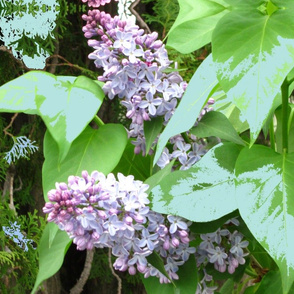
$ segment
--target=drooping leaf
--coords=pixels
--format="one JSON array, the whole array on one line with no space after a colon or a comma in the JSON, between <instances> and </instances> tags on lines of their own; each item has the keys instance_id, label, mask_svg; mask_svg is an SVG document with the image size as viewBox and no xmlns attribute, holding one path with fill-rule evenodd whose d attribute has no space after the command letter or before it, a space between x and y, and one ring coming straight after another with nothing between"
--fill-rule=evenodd
<instances>
[{"instance_id":1,"label":"drooping leaf","mask_svg":"<svg viewBox=\"0 0 294 294\"><path fill-rule=\"evenodd\" d=\"M152 208L155 211L160 213L178 215L195 222L206 222L215 220L237 209L237 205L235 201L234 166L241 147L232 143L226 143L218 145L213 148L198 162L191 168L185 171L176 171L165 177L160 183L151 190Z\"/></svg>"},{"instance_id":2,"label":"drooping leaf","mask_svg":"<svg viewBox=\"0 0 294 294\"><path fill-rule=\"evenodd\" d=\"M152 254L147 257L147 261L154 267L157 269L170 280L170 279L166 270L164 266L164 263L160 255L155 251Z\"/></svg>"},{"instance_id":3,"label":"drooping leaf","mask_svg":"<svg viewBox=\"0 0 294 294\"><path fill-rule=\"evenodd\" d=\"M253 144L273 107L273 102L288 72L293 68L294 62L294 33L293 29L294 23L293 13L294 5L294 1L274 1L275 5L278 9L270 14L267 10L263 14L258 8L266 2L264 1L249 0L247 1L236 1L235 8L224 16L217 24L212 36L213 58L216 68L219 81L223 89L227 94L228 98L238 107L250 126L251 144Z\"/></svg>"},{"instance_id":4,"label":"drooping leaf","mask_svg":"<svg viewBox=\"0 0 294 294\"><path fill-rule=\"evenodd\" d=\"M123 126L118 124L108 124L99 128L98 130L87 127L83 132L73 143L64 161L60 164L58 164L58 147L49 132L46 132L44 140L44 153L45 159L42 170L43 180L43 186L44 196L47 201L47 194L50 189L54 189L55 185L55 182L67 182L68 177L71 175L81 176L81 171L86 170L90 173L95 170L97 170L105 174L110 173L118 163L122 155L127 143L127 134Z\"/></svg>"},{"instance_id":5,"label":"drooping leaf","mask_svg":"<svg viewBox=\"0 0 294 294\"><path fill-rule=\"evenodd\" d=\"M163 120L162 117L158 116L158 117L153 118L149 121L144 121L144 132L146 143L146 155L148 155L148 153L152 145L152 144L159 134L161 132L163 124Z\"/></svg>"},{"instance_id":6,"label":"drooping leaf","mask_svg":"<svg viewBox=\"0 0 294 294\"><path fill-rule=\"evenodd\" d=\"M229 11L225 8L229 5L224 1L218 0L179 0L180 11L176 20L169 32L167 46L175 48L178 51L182 53L189 53L198 49L211 42L211 38L212 32L220 18Z\"/></svg>"},{"instance_id":7,"label":"drooping leaf","mask_svg":"<svg viewBox=\"0 0 294 294\"><path fill-rule=\"evenodd\" d=\"M48 223L45 227L44 231L41 238L38 246L39 256L39 269L37 277L35 283L34 287L31 293L33 294L37 291L38 287L42 282L50 277L56 273L60 268L63 262L64 257L71 243L71 241L65 231L58 230L55 235L50 247L50 232L51 230L55 231L56 227L55 223Z\"/></svg>"},{"instance_id":8,"label":"drooping leaf","mask_svg":"<svg viewBox=\"0 0 294 294\"><path fill-rule=\"evenodd\" d=\"M178 294L182 293L189 294L195 294L197 288L198 278L198 271L196 265L196 261L194 256L191 254L189 260L183 265L179 267L179 271L177 273L180 279L172 281L175 285L170 283L168 284L160 284L159 279L155 277L151 277L146 278L142 277L142 281L148 294Z\"/></svg>"},{"instance_id":9,"label":"drooping leaf","mask_svg":"<svg viewBox=\"0 0 294 294\"><path fill-rule=\"evenodd\" d=\"M240 213L251 232L277 264L281 272L282 278L283 290L286 294L294 280L294 256L293 252L294 232L294 175L293 171L294 153L288 154L280 154L276 153L271 149L264 146L256 145L249 149L242 150L236 163L236 199Z\"/></svg>"},{"instance_id":10,"label":"drooping leaf","mask_svg":"<svg viewBox=\"0 0 294 294\"><path fill-rule=\"evenodd\" d=\"M64 159L73 141L85 128L92 119L99 109L103 100L104 94L100 86L90 79L83 76L77 77L59 77L43 71L31 71L7 83L0 87L0 112L23 112L27 114L35 114L40 115L54 139L58 144L60 153L59 158L60 161Z\"/></svg>"},{"instance_id":11,"label":"drooping leaf","mask_svg":"<svg viewBox=\"0 0 294 294\"><path fill-rule=\"evenodd\" d=\"M224 139L244 146L245 144L236 131L230 122L225 115L220 112L215 111L211 111L204 115L205 116L201 119L196 127L192 128L190 132L199 138L202 138L211 136L215 136L221 138L219 139Z\"/></svg>"},{"instance_id":12,"label":"drooping leaf","mask_svg":"<svg viewBox=\"0 0 294 294\"><path fill-rule=\"evenodd\" d=\"M157 162L166 144L171 137L181 133L188 130L195 124L196 120L199 115L201 110L210 96L214 89L218 83L216 77L211 55L209 55L203 62L197 70L193 76L183 96L179 105L162 133L159 138L155 156L154 163Z\"/></svg>"}]
</instances>

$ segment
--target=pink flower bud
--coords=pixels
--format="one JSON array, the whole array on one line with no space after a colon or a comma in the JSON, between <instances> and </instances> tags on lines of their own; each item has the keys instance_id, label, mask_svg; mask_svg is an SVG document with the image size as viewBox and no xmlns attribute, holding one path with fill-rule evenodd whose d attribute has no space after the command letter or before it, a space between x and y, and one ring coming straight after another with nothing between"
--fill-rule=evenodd
<instances>
[{"instance_id":1,"label":"pink flower bud","mask_svg":"<svg viewBox=\"0 0 294 294\"><path fill-rule=\"evenodd\" d=\"M146 271L146 266L138 264L137 266L137 270L142 273L145 273Z\"/></svg>"},{"instance_id":2,"label":"pink flower bud","mask_svg":"<svg viewBox=\"0 0 294 294\"><path fill-rule=\"evenodd\" d=\"M172 241L172 245L175 247L178 247L180 242L179 241L177 238L173 237L171 243Z\"/></svg>"},{"instance_id":3,"label":"pink flower bud","mask_svg":"<svg viewBox=\"0 0 294 294\"><path fill-rule=\"evenodd\" d=\"M129 267L128 271L130 275L135 275L136 273L136 269L133 265Z\"/></svg>"}]
</instances>

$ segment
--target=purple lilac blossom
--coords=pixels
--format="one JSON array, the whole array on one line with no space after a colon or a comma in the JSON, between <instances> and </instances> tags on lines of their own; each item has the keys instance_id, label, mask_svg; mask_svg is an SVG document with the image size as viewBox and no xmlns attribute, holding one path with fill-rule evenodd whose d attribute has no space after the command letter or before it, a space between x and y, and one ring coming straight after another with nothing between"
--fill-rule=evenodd
<instances>
[{"instance_id":1,"label":"purple lilac blossom","mask_svg":"<svg viewBox=\"0 0 294 294\"><path fill-rule=\"evenodd\" d=\"M88 57L93 60L97 68L103 68L103 74L97 79L104 82L103 90L110 100L116 96L120 98L122 104L127 110L126 116L132 120L128 133L129 137L135 138L132 142L135 146L135 154L142 152L145 156L146 150L145 138L143 128L144 122L158 116L164 116L164 126L169 121L185 91L187 84L176 71L168 74L165 71L172 63L162 42L157 39L158 33L145 34L132 20L121 21L118 16L112 17L103 11L93 10L81 17L88 23L82 28L86 38L96 38L88 40L88 45L95 50ZM170 154L165 152L156 164L162 169L171 159L177 158L182 170L188 169L198 161L206 153L205 146L199 140L188 133L193 145L192 151L190 143L184 146L185 154L179 155L183 150L177 141L173 142L175 151ZM195 125L205 113L212 110L213 99L209 99L207 103L200 113ZM152 154L156 139L149 152Z\"/></svg>"},{"instance_id":2,"label":"purple lilac blossom","mask_svg":"<svg viewBox=\"0 0 294 294\"><path fill-rule=\"evenodd\" d=\"M138 271L148 277L149 275L158 277L161 283L168 283L177 278L178 267L186 262L191 254L195 254L196 248L189 247L189 227L191 223L180 217L168 215L167 217L152 211L148 208L149 200L146 193L149 186L137 180L132 176L125 176L119 173L117 180L113 174L105 175L94 170L90 176L87 171L82 171L82 177L74 176L68 176L68 183L56 183L55 188L48 192L48 198L50 202L46 203L42 211L48 215L47 221L56 223L61 230L65 230L76 245L78 250L108 247L112 249L112 254L117 257L113 265L115 269L122 271L128 270L130 274L134 274ZM165 262L165 269L169 276L169 279L148 263L147 258L153 252L157 252ZM242 245L237 239L236 246Z\"/></svg>"},{"instance_id":3,"label":"purple lilac blossom","mask_svg":"<svg viewBox=\"0 0 294 294\"><path fill-rule=\"evenodd\" d=\"M87 1L88 6L91 7L98 7L102 5L102 6L106 4L111 2L111 0L82 0L82 2L86 3ZM117 1L119 0L115 0L113 1Z\"/></svg>"},{"instance_id":4,"label":"purple lilac blossom","mask_svg":"<svg viewBox=\"0 0 294 294\"><path fill-rule=\"evenodd\" d=\"M247 240L242 241L243 237L241 233L235 230L232 234L228 229L219 229L213 233L201 234L200 237L202 240L197 249L196 255L197 259L197 264L199 268L201 265L205 266L209 262L214 264L215 269L221 272L228 270L229 273L234 273L236 268L241 264L241 265L245 263L244 257L248 255L248 253L244 252L249 244ZM227 224L230 222L235 225L240 223L236 218L230 220Z\"/></svg>"}]
</instances>

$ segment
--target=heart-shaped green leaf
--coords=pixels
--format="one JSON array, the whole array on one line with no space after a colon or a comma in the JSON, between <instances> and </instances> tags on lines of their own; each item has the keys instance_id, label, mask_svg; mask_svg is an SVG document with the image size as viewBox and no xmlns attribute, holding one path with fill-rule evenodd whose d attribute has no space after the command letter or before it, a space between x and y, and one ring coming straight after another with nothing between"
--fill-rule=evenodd
<instances>
[{"instance_id":1,"label":"heart-shaped green leaf","mask_svg":"<svg viewBox=\"0 0 294 294\"><path fill-rule=\"evenodd\" d=\"M251 144L253 144L273 107L273 101L279 91L281 85L288 73L294 67L294 20L293 15L294 5L294 1L274 1L275 5L278 9L270 13L261 13L258 8L266 1L246 0L248 1L237 1L234 9L223 17L217 24L212 36L213 58L216 64L217 75L223 89L227 94L228 98L240 109L250 126Z\"/></svg>"},{"instance_id":2,"label":"heart-shaped green leaf","mask_svg":"<svg viewBox=\"0 0 294 294\"><path fill-rule=\"evenodd\" d=\"M294 153L288 154L280 154L276 153L271 149L265 146L255 145L251 149L245 148L240 154L236 163L236 199L240 213L246 224L255 237L271 256L277 264L281 271L284 293L288 293L290 287L294 280L294 256L293 252L294 236L294 175L293 171Z\"/></svg>"},{"instance_id":3,"label":"heart-shaped green leaf","mask_svg":"<svg viewBox=\"0 0 294 294\"><path fill-rule=\"evenodd\" d=\"M81 171L86 170L90 173L95 170L97 170L105 174L110 173L118 163L122 155L127 143L127 133L122 125L108 124L99 128L98 130L87 127L77 139L73 143L64 161L60 164L58 164L58 147L49 132L46 132L44 140L44 153L45 159L42 170L43 180L43 188L45 200L47 201L47 194L50 189L54 189L56 182L67 182L68 177L71 175L81 176Z\"/></svg>"},{"instance_id":4,"label":"heart-shaped green leaf","mask_svg":"<svg viewBox=\"0 0 294 294\"><path fill-rule=\"evenodd\" d=\"M178 215L195 222L205 222L215 220L237 209L237 205L235 199L234 166L241 147L232 143L224 143L216 146L209 151L201 160L188 170L184 171L176 171L166 176L160 183L151 190L152 208L155 211L160 213Z\"/></svg>"}]
</instances>

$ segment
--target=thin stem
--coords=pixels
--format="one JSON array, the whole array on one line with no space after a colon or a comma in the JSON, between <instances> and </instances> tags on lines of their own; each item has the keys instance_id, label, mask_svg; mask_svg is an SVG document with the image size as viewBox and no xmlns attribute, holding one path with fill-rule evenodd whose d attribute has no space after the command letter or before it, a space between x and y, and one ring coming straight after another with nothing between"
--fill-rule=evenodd
<instances>
[{"instance_id":1,"label":"thin stem","mask_svg":"<svg viewBox=\"0 0 294 294\"><path fill-rule=\"evenodd\" d=\"M90 250L87 250L86 260L85 261L84 268L79 279L74 287L70 290L70 294L80 294L83 290L83 288L87 281L89 277L92 265L94 254L94 249Z\"/></svg>"},{"instance_id":2,"label":"thin stem","mask_svg":"<svg viewBox=\"0 0 294 294\"><path fill-rule=\"evenodd\" d=\"M96 114L93 119L98 126L103 126L104 124L104 123Z\"/></svg>"},{"instance_id":3,"label":"thin stem","mask_svg":"<svg viewBox=\"0 0 294 294\"><path fill-rule=\"evenodd\" d=\"M122 288L122 281L120 277L116 274L113 268L111 258L111 250L109 247L108 254L108 261L110 269L114 277L117 279L118 283L117 294L121 294Z\"/></svg>"},{"instance_id":4,"label":"thin stem","mask_svg":"<svg viewBox=\"0 0 294 294\"><path fill-rule=\"evenodd\" d=\"M274 131L274 119L272 119L270 125L269 131L270 139L270 143L271 147L275 152L276 150L275 134Z\"/></svg>"},{"instance_id":5,"label":"thin stem","mask_svg":"<svg viewBox=\"0 0 294 294\"><path fill-rule=\"evenodd\" d=\"M293 119L294 113L294 108L291 108L291 110L288 121L288 131L290 131L291 125Z\"/></svg>"},{"instance_id":6,"label":"thin stem","mask_svg":"<svg viewBox=\"0 0 294 294\"><path fill-rule=\"evenodd\" d=\"M257 277L259 276L255 273L257 272L252 271L251 269L247 267L245 270L245 272L248 276L256 278Z\"/></svg>"},{"instance_id":7,"label":"thin stem","mask_svg":"<svg viewBox=\"0 0 294 294\"><path fill-rule=\"evenodd\" d=\"M289 84L287 80L288 79L285 79L281 87L282 103L282 144L284 152L288 153L288 102L289 104L288 98L289 100L288 93L288 88Z\"/></svg>"}]
</instances>

